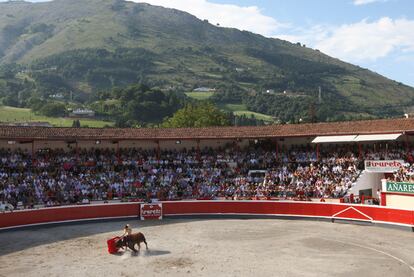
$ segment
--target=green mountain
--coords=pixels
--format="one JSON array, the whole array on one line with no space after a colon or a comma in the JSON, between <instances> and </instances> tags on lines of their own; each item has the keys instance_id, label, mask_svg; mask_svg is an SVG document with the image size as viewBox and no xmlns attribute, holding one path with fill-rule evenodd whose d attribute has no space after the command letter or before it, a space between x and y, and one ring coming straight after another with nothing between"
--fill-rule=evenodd
<instances>
[{"instance_id":1,"label":"green mountain","mask_svg":"<svg viewBox=\"0 0 414 277\"><path fill-rule=\"evenodd\" d=\"M250 111L267 114L286 121L302 118L309 120L336 120L351 117L379 117L399 115L414 104L414 88L388 79L371 71L346 63L304 46L235 29L219 27L177 10L117 0L57 0L50 2L33 4L21 1L0 2L0 97L5 103L29 107L32 98L46 98L61 93L65 99L86 103L96 101L98 92L140 83L166 91L190 91L198 87L216 88L216 92L211 99L221 105L229 103L246 105Z\"/></svg>"}]
</instances>

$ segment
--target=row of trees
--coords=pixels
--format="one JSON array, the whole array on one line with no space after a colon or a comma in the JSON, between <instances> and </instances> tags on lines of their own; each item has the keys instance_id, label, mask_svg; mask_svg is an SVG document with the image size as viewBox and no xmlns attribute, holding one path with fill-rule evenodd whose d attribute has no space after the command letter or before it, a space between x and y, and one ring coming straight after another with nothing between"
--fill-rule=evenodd
<instances>
[{"instance_id":1,"label":"row of trees","mask_svg":"<svg viewBox=\"0 0 414 277\"><path fill-rule=\"evenodd\" d=\"M97 111L99 115L109 118L116 121L116 125L120 127L134 127L150 125L160 125L166 117L170 117L178 110L184 106L186 101L184 93L172 92L164 92L156 89L152 89L144 85L139 84L120 89L118 88L111 91L101 92L93 97L97 100L91 106Z\"/></svg>"},{"instance_id":2,"label":"row of trees","mask_svg":"<svg viewBox=\"0 0 414 277\"><path fill-rule=\"evenodd\" d=\"M172 117L165 120L162 125L164 127L173 127L175 128L192 127L223 126L227 126L231 124L228 115L221 111L211 103L205 102L207 103L192 104L188 104L183 108L177 111Z\"/></svg>"}]
</instances>

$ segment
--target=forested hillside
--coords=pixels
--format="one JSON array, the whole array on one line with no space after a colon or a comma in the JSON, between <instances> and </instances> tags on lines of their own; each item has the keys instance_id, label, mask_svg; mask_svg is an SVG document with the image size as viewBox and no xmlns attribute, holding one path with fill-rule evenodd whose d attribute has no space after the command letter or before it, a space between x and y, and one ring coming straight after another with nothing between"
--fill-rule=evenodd
<instances>
[{"instance_id":1,"label":"forested hillside","mask_svg":"<svg viewBox=\"0 0 414 277\"><path fill-rule=\"evenodd\" d=\"M170 114L183 106L183 102L190 100L183 94L202 86L216 90L210 99L219 106L230 104L244 105L249 111L268 115L281 122L339 120L359 118L398 116L414 104L414 89L362 68L345 63L302 45L265 37L244 31L220 27L181 11L117 0L56 0L51 2L33 4L20 1L0 3L0 99L4 105L23 107L33 107L34 103L56 101L50 97L59 94L63 102L97 108L96 101L120 101L115 96L114 91L133 85L142 84L165 95L166 99L156 103L168 103L161 108L169 111L153 117L137 118L133 116L134 112L116 112L118 117L122 113L123 122L160 122L159 116ZM127 100L147 101L145 97L131 94ZM105 116L113 116L105 110ZM130 109L142 109L138 106ZM102 99L106 95L110 98Z\"/></svg>"}]
</instances>

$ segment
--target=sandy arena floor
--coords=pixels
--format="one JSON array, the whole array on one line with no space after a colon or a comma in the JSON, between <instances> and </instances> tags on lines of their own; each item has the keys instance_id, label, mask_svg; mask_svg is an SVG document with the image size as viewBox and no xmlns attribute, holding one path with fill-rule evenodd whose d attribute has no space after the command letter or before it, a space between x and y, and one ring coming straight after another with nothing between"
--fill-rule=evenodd
<instances>
[{"instance_id":1,"label":"sandy arena floor","mask_svg":"<svg viewBox=\"0 0 414 277\"><path fill-rule=\"evenodd\" d=\"M244 220L238 219L204 220L166 219L159 222L141 222L134 220L89 223L43 227L35 229L0 232L0 276L159 276L304 276L414 276L414 233L408 231L377 227L312 221L265 219L254 219ZM141 231L146 235L150 250L146 252L144 244L139 255L132 255L131 251L122 252L116 255L107 254L106 240L120 234L125 223L130 223L135 231Z\"/></svg>"}]
</instances>

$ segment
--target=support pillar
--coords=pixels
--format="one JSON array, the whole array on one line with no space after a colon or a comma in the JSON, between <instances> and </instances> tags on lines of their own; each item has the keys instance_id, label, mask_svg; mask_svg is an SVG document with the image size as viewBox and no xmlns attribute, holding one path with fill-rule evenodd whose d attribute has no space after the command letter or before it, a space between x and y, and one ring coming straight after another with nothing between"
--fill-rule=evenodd
<instances>
[{"instance_id":1,"label":"support pillar","mask_svg":"<svg viewBox=\"0 0 414 277\"><path fill-rule=\"evenodd\" d=\"M78 142L77 140L75 145L76 157L76 161L78 164L79 160L79 149Z\"/></svg>"},{"instance_id":2,"label":"support pillar","mask_svg":"<svg viewBox=\"0 0 414 277\"><path fill-rule=\"evenodd\" d=\"M409 151L410 153L410 148L409 144L408 137L409 136L405 135L405 143L406 153L408 157Z\"/></svg>"},{"instance_id":3,"label":"support pillar","mask_svg":"<svg viewBox=\"0 0 414 277\"><path fill-rule=\"evenodd\" d=\"M160 160L160 154L161 156L160 151L160 142L159 141L155 142L157 143L157 157L158 163Z\"/></svg>"},{"instance_id":4,"label":"support pillar","mask_svg":"<svg viewBox=\"0 0 414 277\"><path fill-rule=\"evenodd\" d=\"M382 192L381 193L380 205L382 206L386 206L386 193Z\"/></svg>"},{"instance_id":5,"label":"support pillar","mask_svg":"<svg viewBox=\"0 0 414 277\"><path fill-rule=\"evenodd\" d=\"M319 161L320 153L320 145L318 144L316 144L316 155L317 161Z\"/></svg>"},{"instance_id":6,"label":"support pillar","mask_svg":"<svg viewBox=\"0 0 414 277\"><path fill-rule=\"evenodd\" d=\"M386 143L385 146L386 149L385 154L387 160L388 158L388 143Z\"/></svg>"},{"instance_id":7,"label":"support pillar","mask_svg":"<svg viewBox=\"0 0 414 277\"><path fill-rule=\"evenodd\" d=\"M118 163L122 162L121 161L120 150L119 144L119 141L117 141L117 145L116 152Z\"/></svg>"},{"instance_id":8,"label":"support pillar","mask_svg":"<svg viewBox=\"0 0 414 277\"><path fill-rule=\"evenodd\" d=\"M275 148L276 152L276 160L278 160L279 156L279 146L277 140L276 142Z\"/></svg>"},{"instance_id":9,"label":"support pillar","mask_svg":"<svg viewBox=\"0 0 414 277\"><path fill-rule=\"evenodd\" d=\"M32 157L32 165L33 165L36 159L35 148L35 142L33 139L31 147Z\"/></svg>"},{"instance_id":10,"label":"support pillar","mask_svg":"<svg viewBox=\"0 0 414 277\"><path fill-rule=\"evenodd\" d=\"M200 147L200 140L197 140L197 159L200 163L201 158Z\"/></svg>"}]
</instances>

